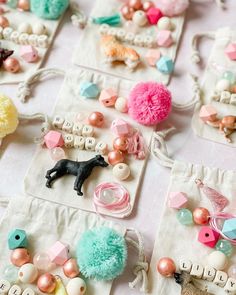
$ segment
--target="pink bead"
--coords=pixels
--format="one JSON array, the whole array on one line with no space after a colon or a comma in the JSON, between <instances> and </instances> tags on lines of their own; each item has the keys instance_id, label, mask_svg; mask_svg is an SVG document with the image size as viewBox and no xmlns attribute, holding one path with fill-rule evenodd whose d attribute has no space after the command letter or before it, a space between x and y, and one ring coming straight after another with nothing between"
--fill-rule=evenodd
<instances>
[{"instance_id":1,"label":"pink bead","mask_svg":"<svg viewBox=\"0 0 236 295\"><path fill-rule=\"evenodd\" d=\"M75 259L72 258L68 260L63 266L63 271L65 275L69 278L74 278L78 276L80 272L79 269L79 268Z\"/></svg>"},{"instance_id":2,"label":"pink bead","mask_svg":"<svg viewBox=\"0 0 236 295\"><path fill-rule=\"evenodd\" d=\"M148 51L146 55L146 59L149 65L152 66L156 66L157 61L160 59L161 55L160 51L157 49L152 49L148 50Z\"/></svg>"},{"instance_id":3,"label":"pink bead","mask_svg":"<svg viewBox=\"0 0 236 295\"><path fill-rule=\"evenodd\" d=\"M49 249L48 254L50 258L51 262L53 262L57 265L63 265L69 258L69 246L66 244L61 243L63 242L58 241Z\"/></svg>"},{"instance_id":4,"label":"pink bead","mask_svg":"<svg viewBox=\"0 0 236 295\"><path fill-rule=\"evenodd\" d=\"M52 263L48 254L46 253L38 253L34 256L33 261L34 265L36 266L38 270L42 271L47 272L53 269L54 268L54 264Z\"/></svg>"},{"instance_id":5,"label":"pink bead","mask_svg":"<svg viewBox=\"0 0 236 295\"><path fill-rule=\"evenodd\" d=\"M204 225L208 224L210 216L210 212L205 208L201 207L196 208L193 212L193 219L196 224L200 225Z\"/></svg>"},{"instance_id":6,"label":"pink bead","mask_svg":"<svg viewBox=\"0 0 236 295\"><path fill-rule=\"evenodd\" d=\"M27 46L22 46L20 49L20 55L26 62L31 63L35 62L37 61L39 57L38 52L36 48L30 45L25 45Z\"/></svg>"},{"instance_id":7,"label":"pink bead","mask_svg":"<svg viewBox=\"0 0 236 295\"><path fill-rule=\"evenodd\" d=\"M42 275L38 278L37 285L40 291L44 293L51 293L55 290L56 286L56 281L55 277L51 274L50 273L46 273Z\"/></svg>"},{"instance_id":8,"label":"pink bead","mask_svg":"<svg viewBox=\"0 0 236 295\"><path fill-rule=\"evenodd\" d=\"M230 58L228 59L235 60L236 60L236 43L231 43L226 47L225 52L225 54Z\"/></svg>"},{"instance_id":9,"label":"pink bead","mask_svg":"<svg viewBox=\"0 0 236 295\"><path fill-rule=\"evenodd\" d=\"M158 46L167 48L168 47L173 44L173 40L171 31L167 30L162 30L157 33L157 42Z\"/></svg>"},{"instance_id":10,"label":"pink bead","mask_svg":"<svg viewBox=\"0 0 236 295\"><path fill-rule=\"evenodd\" d=\"M134 10L138 10L142 9L142 1L140 0L129 0L128 4L129 6L130 7L134 9Z\"/></svg>"},{"instance_id":11,"label":"pink bead","mask_svg":"<svg viewBox=\"0 0 236 295\"><path fill-rule=\"evenodd\" d=\"M104 115L102 113L98 112L94 112L90 114L88 118L88 120L89 124L95 127L101 127L104 123Z\"/></svg>"},{"instance_id":12,"label":"pink bead","mask_svg":"<svg viewBox=\"0 0 236 295\"><path fill-rule=\"evenodd\" d=\"M20 65L19 61L16 58L10 57L8 58L3 62L4 68L6 71L13 73L17 73L20 69Z\"/></svg>"},{"instance_id":13,"label":"pink bead","mask_svg":"<svg viewBox=\"0 0 236 295\"><path fill-rule=\"evenodd\" d=\"M102 90L100 95L99 100L103 105L107 107L114 106L118 96L117 93L114 89L110 88Z\"/></svg>"},{"instance_id":14,"label":"pink bead","mask_svg":"<svg viewBox=\"0 0 236 295\"><path fill-rule=\"evenodd\" d=\"M130 129L129 124L125 121L121 119L117 119L113 121L111 125L111 129L114 134L118 136L125 136L129 134Z\"/></svg>"},{"instance_id":15,"label":"pink bead","mask_svg":"<svg viewBox=\"0 0 236 295\"><path fill-rule=\"evenodd\" d=\"M122 152L126 152L128 148L128 143L127 138L123 137L118 137L114 139L113 146L114 150L118 150Z\"/></svg>"},{"instance_id":16,"label":"pink bead","mask_svg":"<svg viewBox=\"0 0 236 295\"><path fill-rule=\"evenodd\" d=\"M0 16L0 26L3 28L9 27L9 22L7 18L3 16Z\"/></svg>"},{"instance_id":17,"label":"pink bead","mask_svg":"<svg viewBox=\"0 0 236 295\"><path fill-rule=\"evenodd\" d=\"M148 20L151 25L156 25L158 21L163 15L160 9L153 7L151 7L147 12L147 16Z\"/></svg>"},{"instance_id":18,"label":"pink bead","mask_svg":"<svg viewBox=\"0 0 236 295\"><path fill-rule=\"evenodd\" d=\"M126 4L122 6L121 9L121 13L123 17L127 20L132 20L132 19L134 13L134 9L130 7Z\"/></svg>"},{"instance_id":19,"label":"pink bead","mask_svg":"<svg viewBox=\"0 0 236 295\"><path fill-rule=\"evenodd\" d=\"M64 148L58 147L56 147L50 150L52 160L57 161L62 160L60 159L64 159L66 158L65 153L63 149Z\"/></svg>"},{"instance_id":20,"label":"pink bead","mask_svg":"<svg viewBox=\"0 0 236 295\"><path fill-rule=\"evenodd\" d=\"M157 265L157 269L160 274L165 277L169 277L173 276L176 270L176 267L174 262L171 258L165 257L164 257L159 260Z\"/></svg>"},{"instance_id":21,"label":"pink bead","mask_svg":"<svg viewBox=\"0 0 236 295\"><path fill-rule=\"evenodd\" d=\"M61 133L56 131L52 131L51 129L44 137L44 140L45 144L48 149L52 149L56 147L62 147L64 145L64 141Z\"/></svg>"},{"instance_id":22,"label":"pink bead","mask_svg":"<svg viewBox=\"0 0 236 295\"><path fill-rule=\"evenodd\" d=\"M19 267L25 264L30 262L30 255L27 249L23 248L16 248L18 249L14 249L11 253L10 259L12 264L18 267Z\"/></svg>"},{"instance_id":23,"label":"pink bead","mask_svg":"<svg viewBox=\"0 0 236 295\"><path fill-rule=\"evenodd\" d=\"M18 9L25 11L29 11L30 9L30 5L29 0L18 0Z\"/></svg>"},{"instance_id":24,"label":"pink bead","mask_svg":"<svg viewBox=\"0 0 236 295\"><path fill-rule=\"evenodd\" d=\"M220 236L220 234L219 233L215 231L211 228L207 226L203 226L199 232L198 237L198 241L207 246L211 248L214 248Z\"/></svg>"},{"instance_id":25,"label":"pink bead","mask_svg":"<svg viewBox=\"0 0 236 295\"><path fill-rule=\"evenodd\" d=\"M190 1L188 0L158 0L157 2L157 6L162 12L165 16L173 17L174 16L182 14L188 7Z\"/></svg>"},{"instance_id":26,"label":"pink bead","mask_svg":"<svg viewBox=\"0 0 236 295\"><path fill-rule=\"evenodd\" d=\"M113 164L113 166L117 164L125 162L124 161L124 156L122 152L120 151L114 150L116 151L113 151L109 152L108 157L108 161L112 166Z\"/></svg>"},{"instance_id":27,"label":"pink bead","mask_svg":"<svg viewBox=\"0 0 236 295\"><path fill-rule=\"evenodd\" d=\"M188 200L188 195L182 192L170 192L169 195L169 207L175 209L177 209L186 208Z\"/></svg>"},{"instance_id":28,"label":"pink bead","mask_svg":"<svg viewBox=\"0 0 236 295\"><path fill-rule=\"evenodd\" d=\"M215 121L217 117L217 112L215 108L213 106L209 105L203 105L200 110L199 115L200 119L204 121L203 122L211 121Z\"/></svg>"}]
</instances>

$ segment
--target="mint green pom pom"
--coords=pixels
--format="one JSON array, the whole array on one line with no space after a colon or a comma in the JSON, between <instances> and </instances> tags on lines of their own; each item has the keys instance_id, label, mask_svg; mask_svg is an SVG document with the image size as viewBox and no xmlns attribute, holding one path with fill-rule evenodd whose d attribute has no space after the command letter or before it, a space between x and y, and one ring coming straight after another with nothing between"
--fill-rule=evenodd
<instances>
[{"instance_id":1,"label":"mint green pom pom","mask_svg":"<svg viewBox=\"0 0 236 295\"><path fill-rule=\"evenodd\" d=\"M30 4L31 6L31 11L36 15L41 18L46 19L58 19L64 12L67 8L69 4L69 0L31 0Z\"/></svg>"},{"instance_id":2,"label":"mint green pom pom","mask_svg":"<svg viewBox=\"0 0 236 295\"><path fill-rule=\"evenodd\" d=\"M115 278L120 275L123 271L125 267L127 258L127 249L125 239L115 231L113 229L105 227L99 227L86 231L82 236L77 246L77 262L79 266L81 273L87 278L91 278L97 280L111 280Z\"/></svg>"}]
</instances>

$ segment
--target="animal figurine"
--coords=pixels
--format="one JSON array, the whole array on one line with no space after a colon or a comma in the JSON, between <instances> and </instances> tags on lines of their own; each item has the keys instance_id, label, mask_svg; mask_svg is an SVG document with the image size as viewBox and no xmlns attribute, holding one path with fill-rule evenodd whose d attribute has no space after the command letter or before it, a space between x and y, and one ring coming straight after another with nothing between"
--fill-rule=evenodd
<instances>
[{"instance_id":1,"label":"animal figurine","mask_svg":"<svg viewBox=\"0 0 236 295\"><path fill-rule=\"evenodd\" d=\"M76 193L80 196L84 196L81 190L84 182L91 174L94 167L106 167L109 165L108 164L101 155L96 155L95 157L87 161L80 162L68 160L69 159L63 159L57 162L55 166L52 169L48 170L45 177L47 178L46 186L51 189L51 186L52 182L61 177L68 174L68 175L72 175L76 176L76 179L74 185L74 190L78 192ZM54 173L52 176L50 174Z\"/></svg>"},{"instance_id":2,"label":"animal figurine","mask_svg":"<svg viewBox=\"0 0 236 295\"><path fill-rule=\"evenodd\" d=\"M181 272L183 273L175 273L174 276L175 280L177 284L181 285L181 295L214 295L212 294L207 292L199 289L195 286L194 285L192 281L192 276L189 274L185 272Z\"/></svg>"},{"instance_id":3,"label":"animal figurine","mask_svg":"<svg viewBox=\"0 0 236 295\"><path fill-rule=\"evenodd\" d=\"M217 128L219 128L219 130L224 136L229 143L233 142L232 141L230 138L230 136L236 129L236 116L226 116L221 119L216 118L215 120L211 121L206 121L206 123L210 126Z\"/></svg>"},{"instance_id":4,"label":"animal figurine","mask_svg":"<svg viewBox=\"0 0 236 295\"><path fill-rule=\"evenodd\" d=\"M104 35L102 36L101 37L101 47L106 57L106 62L111 63L118 61L124 62L128 67L130 70L134 70L138 65L140 62L140 57L138 53L133 49L125 46L120 43L116 38L115 36L109 35Z\"/></svg>"},{"instance_id":5,"label":"animal figurine","mask_svg":"<svg viewBox=\"0 0 236 295\"><path fill-rule=\"evenodd\" d=\"M9 50L1 48L0 49L0 67L2 66L4 61L14 53L14 52L13 50Z\"/></svg>"}]
</instances>

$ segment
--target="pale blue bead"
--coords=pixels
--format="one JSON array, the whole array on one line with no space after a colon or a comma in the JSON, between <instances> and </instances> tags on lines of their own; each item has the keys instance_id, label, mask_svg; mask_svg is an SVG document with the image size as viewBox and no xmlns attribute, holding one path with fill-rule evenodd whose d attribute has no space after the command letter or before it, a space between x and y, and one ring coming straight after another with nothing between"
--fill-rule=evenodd
<instances>
[{"instance_id":1,"label":"pale blue bead","mask_svg":"<svg viewBox=\"0 0 236 295\"><path fill-rule=\"evenodd\" d=\"M16 8L17 6L18 0L8 0L7 3L11 8Z\"/></svg>"},{"instance_id":2,"label":"pale blue bead","mask_svg":"<svg viewBox=\"0 0 236 295\"><path fill-rule=\"evenodd\" d=\"M81 83L80 88L80 95L85 97L88 98L96 98L98 95L100 91L99 90L98 86L95 84L91 82L90 82L85 81Z\"/></svg>"},{"instance_id":3,"label":"pale blue bead","mask_svg":"<svg viewBox=\"0 0 236 295\"><path fill-rule=\"evenodd\" d=\"M215 248L216 248L216 250L220 251L226 255L227 256L231 256L232 252L233 252L233 248L231 243L229 241L222 239L218 241Z\"/></svg>"},{"instance_id":4,"label":"pale blue bead","mask_svg":"<svg viewBox=\"0 0 236 295\"><path fill-rule=\"evenodd\" d=\"M13 265L8 265L3 269L2 276L2 277L11 283L16 283L18 279L18 268Z\"/></svg>"},{"instance_id":5,"label":"pale blue bead","mask_svg":"<svg viewBox=\"0 0 236 295\"><path fill-rule=\"evenodd\" d=\"M236 78L234 73L230 71L226 71L225 73L224 71L222 78L227 80L230 81L231 84L235 84L236 82Z\"/></svg>"},{"instance_id":6,"label":"pale blue bead","mask_svg":"<svg viewBox=\"0 0 236 295\"><path fill-rule=\"evenodd\" d=\"M174 69L174 63L172 59L166 56L163 56L157 61L156 66L159 71L164 74L170 74Z\"/></svg>"},{"instance_id":7,"label":"pale blue bead","mask_svg":"<svg viewBox=\"0 0 236 295\"><path fill-rule=\"evenodd\" d=\"M190 210L186 209L180 209L177 213L177 218L180 223L184 225L192 225L193 223L193 219L192 212Z\"/></svg>"}]
</instances>

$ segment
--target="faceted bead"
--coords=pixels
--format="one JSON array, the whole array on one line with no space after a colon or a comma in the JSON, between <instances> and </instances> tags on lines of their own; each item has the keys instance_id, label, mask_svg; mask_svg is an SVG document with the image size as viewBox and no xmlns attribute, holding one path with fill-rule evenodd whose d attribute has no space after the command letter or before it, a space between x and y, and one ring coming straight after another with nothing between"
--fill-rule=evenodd
<instances>
[{"instance_id":1,"label":"faceted bead","mask_svg":"<svg viewBox=\"0 0 236 295\"><path fill-rule=\"evenodd\" d=\"M214 121L216 119L217 113L216 109L212 106L210 105L203 105L200 110L199 115L200 119L202 119L204 123L205 122L210 121Z\"/></svg>"},{"instance_id":2,"label":"faceted bead","mask_svg":"<svg viewBox=\"0 0 236 295\"><path fill-rule=\"evenodd\" d=\"M233 218L225 220L222 230L222 233L226 236L231 239L236 239L236 218Z\"/></svg>"},{"instance_id":3,"label":"faceted bead","mask_svg":"<svg viewBox=\"0 0 236 295\"><path fill-rule=\"evenodd\" d=\"M227 80L230 81L230 82L232 85L236 83L236 78L234 73L230 71L227 71L223 73L222 78Z\"/></svg>"},{"instance_id":4,"label":"faceted bead","mask_svg":"<svg viewBox=\"0 0 236 295\"><path fill-rule=\"evenodd\" d=\"M49 255L46 253L38 253L34 255L33 262L35 266L36 266L38 270L46 272L50 271L54 266L54 265L51 261Z\"/></svg>"},{"instance_id":5,"label":"faceted bead","mask_svg":"<svg viewBox=\"0 0 236 295\"><path fill-rule=\"evenodd\" d=\"M107 107L114 106L116 101L118 97L117 93L114 89L110 88L102 90L100 95L99 100L103 105Z\"/></svg>"},{"instance_id":6,"label":"faceted bead","mask_svg":"<svg viewBox=\"0 0 236 295\"><path fill-rule=\"evenodd\" d=\"M166 56L162 56L156 64L158 70L164 74L170 74L174 69L174 63L172 59Z\"/></svg>"},{"instance_id":7,"label":"faceted bead","mask_svg":"<svg viewBox=\"0 0 236 295\"><path fill-rule=\"evenodd\" d=\"M229 277L234 278L232 279L236 279L236 264L233 265L232 264L228 270L228 273Z\"/></svg>"},{"instance_id":8,"label":"faceted bead","mask_svg":"<svg viewBox=\"0 0 236 295\"><path fill-rule=\"evenodd\" d=\"M7 265L3 270L2 274L3 278L10 282L11 283L15 283L17 281L18 277L18 268L13 265Z\"/></svg>"},{"instance_id":9,"label":"faceted bead","mask_svg":"<svg viewBox=\"0 0 236 295\"><path fill-rule=\"evenodd\" d=\"M27 248L28 244L26 233L24 230L19 229L15 229L11 231L8 236L8 246L10 250L13 250L17 248Z\"/></svg>"},{"instance_id":10,"label":"faceted bead","mask_svg":"<svg viewBox=\"0 0 236 295\"><path fill-rule=\"evenodd\" d=\"M125 121L121 119L117 119L112 122L111 127L112 132L118 136L125 136L129 134L130 129L129 124Z\"/></svg>"},{"instance_id":11,"label":"faceted bead","mask_svg":"<svg viewBox=\"0 0 236 295\"><path fill-rule=\"evenodd\" d=\"M225 52L225 54L230 58L228 59L235 60L236 60L236 43L231 43L226 47Z\"/></svg>"},{"instance_id":12,"label":"faceted bead","mask_svg":"<svg viewBox=\"0 0 236 295\"><path fill-rule=\"evenodd\" d=\"M167 30L162 30L157 33L157 42L158 46L163 47L168 47L172 45L173 44L173 40L172 36L171 31Z\"/></svg>"},{"instance_id":13,"label":"faceted bead","mask_svg":"<svg viewBox=\"0 0 236 295\"><path fill-rule=\"evenodd\" d=\"M99 90L97 85L93 83L89 82L83 82L82 84L81 82L80 89L80 95L85 97L88 98L96 98L98 95L100 91Z\"/></svg>"},{"instance_id":14,"label":"faceted bead","mask_svg":"<svg viewBox=\"0 0 236 295\"><path fill-rule=\"evenodd\" d=\"M184 225L192 225L193 223L193 219L192 212L190 210L186 209L180 209L177 213L177 218L180 223Z\"/></svg>"},{"instance_id":15,"label":"faceted bead","mask_svg":"<svg viewBox=\"0 0 236 295\"><path fill-rule=\"evenodd\" d=\"M22 46L20 49L20 55L26 62L31 63L32 63L37 61L39 56L38 53L37 49L34 47L30 45L25 45L27 46Z\"/></svg>"},{"instance_id":16,"label":"faceted bead","mask_svg":"<svg viewBox=\"0 0 236 295\"><path fill-rule=\"evenodd\" d=\"M182 192L170 192L169 197L169 207L171 208L178 209L185 208L187 204L188 200L188 198L186 194Z\"/></svg>"},{"instance_id":17,"label":"faceted bead","mask_svg":"<svg viewBox=\"0 0 236 295\"><path fill-rule=\"evenodd\" d=\"M45 144L48 149L52 149L56 147L62 147L64 144L64 142L62 134L59 132L50 130L44 137L44 140Z\"/></svg>"},{"instance_id":18,"label":"faceted bead","mask_svg":"<svg viewBox=\"0 0 236 295\"><path fill-rule=\"evenodd\" d=\"M146 55L146 59L149 65L151 66L155 66L158 60L160 59L161 55L160 51L157 49L152 49L148 50L148 51Z\"/></svg>"},{"instance_id":19,"label":"faceted bead","mask_svg":"<svg viewBox=\"0 0 236 295\"><path fill-rule=\"evenodd\" d=\"M198 241L203 244L211 248L214 248L220 236L220 234L213 230L211 227L207 226L202 226L200 230L198 236Z\"/></svg>"},{"instance_id":20,"label":"faceted bead","mask_svg":"<svg viewBox=\"0 0 236 295\"><path fill-rule=\"evenodd\" d=\"M63 243L59 241L58 241L49 249L48 254L50 258L51 262L53 262L57 265L63 265L69 258L69 247L68 245Z\"/></svg>"},{"instance_id":21,"label":"faceted bead","mask_svg":"<svg viewBox=\"0 0 236 295\"><path fill-rule=\"evenodd\" d=\"M66 158L65 153L63 149L64 148L58 147L54 147L56 148L51 149L50 152L52 160L57 161L61 160Z\"/></svg>"},{"instance_id":22,"label":"faceted bead","mask_svg":"<svg viewBox=\"0 0 236 295\"><path fill-rule=\"evenodd\" d=\"M222 252L227 256L231 256L232 252L233 252L233 248L230 242L226 240L222 239L218 241L216 245L215 249Z\"/></svg>"},{"instance_id":23,"label":"faceted bead","mask_svg":"<svg viewBox=\"0 0 236 295\"><path fill-rule=\"evenodd\" d=\"M18 3L18 0L7 0L7 5L8 5L12 8L16 8Z\"/></svg>"},{"instance_id":24,"label":"faceted bead","mask_svg":"<svg viewBox=\"0 0 236 295\"><path fill-rule=\"evenodd\" d=\"M147 12L147 16L148 20L151 25L155 25L157 24L159 20L163 15L160 9L153 7L151 7Z\"/></svg>"}]
</instances>

